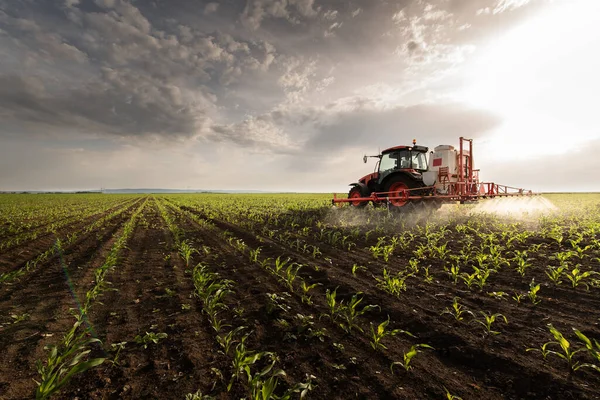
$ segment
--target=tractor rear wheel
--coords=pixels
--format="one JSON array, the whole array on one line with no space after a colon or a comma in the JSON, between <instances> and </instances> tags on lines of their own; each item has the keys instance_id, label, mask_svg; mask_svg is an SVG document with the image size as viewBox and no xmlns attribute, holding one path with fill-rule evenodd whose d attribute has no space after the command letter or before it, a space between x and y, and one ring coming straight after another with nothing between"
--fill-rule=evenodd
<instances>
[{"instance_id":1,"label":"tractor rear wheel","mask_svg":"<svg viewBox=\"0 0 600 400\"><path fill-rule=\"evenodd\" d=\"M366 197L369 195L364 193L363 192L360 186L355 186L350 189L348 196L349 199ZM360 208L364 208L368 205L368 201L353 201L349 203L352 207Z\"/></svg>"},{"instance_id":2,"label":"tractor rear wheel","mask_svg":"<svg viewBox=\"0 0 600 400\"><path fill-rule=\"evenodd\" d=\"M423 187L423 183L409 179L402 176L397 176L390 179L387 183L385 187L385 192L389 192L389 197L402 197L399 199L394 199L389 201L392 206L398 208L403 207L411 203L411 200L407 199L408 196L413 195L418 195L413 190L411 194L411 192L407 189L412 189L420 187Z\"/></svg>"}]
</instances>

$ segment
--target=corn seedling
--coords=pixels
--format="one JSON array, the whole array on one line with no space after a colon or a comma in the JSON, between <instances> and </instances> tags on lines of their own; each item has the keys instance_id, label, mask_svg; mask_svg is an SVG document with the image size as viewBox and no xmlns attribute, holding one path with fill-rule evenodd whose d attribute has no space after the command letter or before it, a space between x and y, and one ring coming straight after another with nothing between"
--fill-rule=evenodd
<instances>
[{"instance_id":1,"label":"corn seedling","mask_svg":"<svg viewBox=\"0 0 600 400\"><path fill-rule=\"evenodd\" d=\"M366 270L368 269L364 266L361 266L357 264L354 264L352 268L352 273L355 277L357 272L362 270Z\"/></svg>"},{"instance_id":2,"label":"corn seedling","mask_svg":"<svg viewBox=\"0 0 600 400\"><path fill-rule=\"evenodd\" d=\"M521 301L526 294L522 293L514 292L514 296L513 294L512 299L516 301L518 305Z\"/></svg>"},{"instance_id":3,"label":"corn seedling","mask_svg":"<svg viewBox=\"0 0 600 400\"><path fill-rule=\"evenodd\" d=\"M142 336L143 335L137 335L134 339L135 342L142 345L145 349L151 344L158 344L159 341L168 337L167 333L162 333L146 332L146 334Z\"/></svg>"},{"instance_id":4,"label":"corn seedling","mask_svg":"<svg viewBox=\"0 0 600 400\"><path fill-rule=\"evenodd\" d=\"M565 269L565 266L560 266L558 267L548 267L548 268L545 272L546 274L549 278L555 285L559 285L562 283L561 276L562 276Z\"/></svg>"},{"instance_id":5,"label":"corn seedling","mask_svg":"<svg viewBox=\"0 0 600 400\"><path fill-rule=\"evenodd\" d=\"M441 315L446 314L452 315L457 321L462 321L464 318L463 314L468 314L474 317L474 314L470 311L466 310L463 305L459 304L458 299L459 301L460 297L454 297L453 301L452 308L448 308L448 306L441 314Z\"/></svg>"},{"instance_id":6,"label":"corn seedling","mask_svg":"<svg viewBox=\"0 0 600 400\"><path fill-rule=\"evenodd\" d=\"M194 393L190 393L186 394L185 400L215 400L216 398L212 396L208 395L203 395L201 390L199 390Z\"/></svg>"},{"instance_id":7,"label":"corn seedling","mask_svg":"<svg viewBox=\"0 0 600 400\"><path fill-rule=\"evenodd\" d=\"M254 262L254 263L258 262L258 257L261 251L261 247L259 247L257 248L249 251L249 258L250 262Z\"/></svg>"},{"instance_id":8,"label":"corn seedling","mask_svg":"<svg viewBox=\"0 0 600 400\"><path fill-rule=\"evenodd\" d=\"M497 336L501 332L492 330L492 325L496 320L498 318L502 318L506 324L508 321L504 315L499 313L493 314L490 313L488 314L480 310L480 314L484 317L482 320L473 319L475 320L471 321L482 325L485 331L486 336L492 334Z\"/></svg>"},{"instance_id":9,"label":"corn seedling","mask_svg":"<svg viewBox=\"0 0 600 400\"><path fill-rule=\"evenodd\" d=\"M538 304L542 301L538 299L537 294L539 292L540 288L540 284L535 285L535 281L533 278L529 286L530 288L527 294L529 298L534 305Z\"/></svg>"},{"instance_id":10,"label":"corn seedling","mask_svg":"<svg viewBox=\"0 0 600 400\"><path fill-rule=\"evenodd\" d=\"M375 328L375 326L371 321L370 325L371 335L371 339L370 343L373 349L377 350L384 349L388 348L381 342L384 337L390 336L394 336L398 334L406 334L409 336L416 337L409 332L400 329L388 330L387 331L387 327L390 321L389 315L387 319L381 323Z\"/></svg>"},{"instance_id":11,"label":"corn seedling","mask_svg":"<svg viewBox=\"0 0 600 400\"><path fill-rule=\"evenodd\" d=\"M411 347L408 352L403 352L403 361L398 361L394 362L390 365L390 369L393 375L393 370L394 366L399 365L404 368L406 372L413 368L411 364L412 359L420 352L419 348L425 348L434 349L430 345L424 344L416 344Z\"/></svg>"},{"instance_id":12,"label":"corn seedling","mask_svg":"<svg viewBox=\"0 0 600 400\"><path fill-rule=\"evenodd\" d=\"M573 289L581 284L583 284L589 291L589 286L586 280L594 275L599 274L594 271L588 271L582 272L578 265L570 271L565 272L565 276L571 281Z\"/></svg>"},{"instance_id":13,"label":"corn seedling","mask_svg":"<svg viewBox=\"0 0 600 400\"><path fill-rule=\"evenodd\" d=\"M185 241L182 241L179 245L179 253L182 258L186 263L186 267L189 268L192 256L194 253L198 253L199 252L190 245L190 244Z\"/></svg>"},{"instance_id":14,"label":"corn seedling","mask_svg":"<svg viewBox=\"0 0 600 400\"><path fill-rule=\"evenodd\" d=\"M378 286L389 293L396 296L400 295L402 291L406 291L407 287L406 280L414 274L407 274L400 272L394 276L390 275L385 267L384 268L382 274L383 274L382 278L375 278L378 283Z\"/></svg>"},{"instance_id":15,"label":"corn seedling","mask_svg":"<svg viewBox=\"0 0 600 400\"><path fill-rule=\"evenodd\" d=\"M446 400L462 400L462 398L458 396L451 394L447 388L445 387L444 387L446 398Z\"/></svg>"},{"instance_id":16,"label":"corn seedling","mask_svg":"<svg viewBox=\"0 0 600 400\"><path fill-rule=\"evenodd\" d=\"M584 345L588 352L591 357L599 363L598 365L594 364L585 363L580 366L582 367L587 367L592 368L599 372L600 372L600 343L594 339L593 341L580 331L574 328L573 329L577 336Z\"/></svg>"},{"instance_id":17,"label":"corn seedling","mask_svg":"<svg viewBox=\"0 0 600 400\"><path fill-rule=\"evenodd\" d=\"M367 305L359 309L358 305L363 301L363 297L357 297L361 294L360 292L353 295L347 305L340 303L340 307L338 307L338 312L340 312L342 317L345 321L339 325L348 333L354 328L358 329L361 333L364 330L358 326L357 318L367 312L376 308L381 308L377 305Z\"/></svg>"},{"instance_id":18,"label":"corn seedling","mask_svg":"<svg viewBox=\"0 0 600 400\"><path fill-rule=\"evenodd\" d=\"M528 348L527 347L526 352L535 351L539 351L542 355L545 361L549 353L550 355L550 351L547 347L551 344L553 344L553 342L548 342L543 344L542 344L539 349L537 348Z\"/></svg>"},{"instance_id":19,"label":"corn seedling","mask_svg":"<svg viewBox=\"0 0 600 400\"><path fill-rule=\"evenodd\" d=\"M90 352L89 346L93 343L100 343L100 339L88 338L89 331L85 328L79 332L79 328L83 322L83 316L80 315L72 328L65 336L61 344L57 346L51 345L44 348L50 352L45 363L37 362L37 371L40 376L40 382L35 381L38 385L35 393L36 399L46 399L56 393L66 385L74 375L84 372L103 363L106 358L97 358L86 360L87 356Z\"/></svg>"},{"instance_id":20,"label":"corn seedling","mask_svg":"<svg viewBox=\"0 0 600 400\"><path fill-rule=\"evenodd\" d=\"M563 359L567 361L570 371L575 371L582 367L582 364L578 361L574 361L574 356L578 353L586 350L584 349L573 350L570 342L562 335L563 334L551 325L553 324L548 324L548 327L555 340L545 344L549 344L558 345L563 352L560 352L549 350L548 353L558 356Z\"/></svg>"},{"instance_id":21,"label":"corn seedling","mask_svg":"<svg viewBox=\"0 0 600 400\"><path fill-rule=\"evenodd\" d=\"M275 272L278 273L285 267L290 263L291 259L289 258L285 259L287 260L282 260L280 255L275 261Z\"/></svg>"}]
</instances>

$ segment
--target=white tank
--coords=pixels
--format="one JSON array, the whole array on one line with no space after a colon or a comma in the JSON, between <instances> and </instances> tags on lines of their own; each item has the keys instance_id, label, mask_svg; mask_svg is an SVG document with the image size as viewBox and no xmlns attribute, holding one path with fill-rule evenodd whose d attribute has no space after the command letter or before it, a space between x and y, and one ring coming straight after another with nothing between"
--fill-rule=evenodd
<instances>
[{"instance_id":1,"label":"white tank","mask_svg":"<svg viewBox=\"0 0 600 400\"><path fill-rule=\"evenodd\" d=\"M437 191L441 193L447 193L448 189L446 182L456 182L458 179L458 152L453 145L440 145L435 147L429 160L429 167L427 172L423 174L424 183L428 186L435 184ZM444 176L440 181L439 170L444 167L448 167L448 176ZM464 161L466 165L466 159L469 154L468 150L463 150Z\"/></svg>"}]
</instances>

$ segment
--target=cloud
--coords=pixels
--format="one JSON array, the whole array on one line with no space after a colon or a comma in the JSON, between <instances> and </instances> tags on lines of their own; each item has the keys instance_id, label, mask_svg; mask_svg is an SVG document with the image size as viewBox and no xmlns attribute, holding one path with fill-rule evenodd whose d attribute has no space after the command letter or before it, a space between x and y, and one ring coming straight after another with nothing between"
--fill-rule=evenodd
<instances>
[{"instance_id":1,"label":"cloud","mask_svg":"<svg viewBox=\"0 0 600 400\"><path fill-rule=\"evenodd\" d=\"M251 30L255 30L259 29L264 19L269 18L282 18L287 20L292 23L298 23L300 17L309 18L316 16L319 11L313 8L314 4L314 0L248 0L241 16L241 20L244 25Z\"/></svg>"},{"instance_id":2,"label":"cloud","mask_svg":"<svg viewBox=\"0 0 600 400\"><path fill-rule=\"evenodd\" d=\"M212 2L211 3L207 3L204 9L204 14L207 15L217 12L219 4L220 3Z\"/></svg>"},{"instance_id":3,"label":"cloud","mask_svg":"<svg viewBox=\"0 0 600 400\"><path fill-rule=\"evenodd\" d=\"M489 112L467 108L459 104L424 104L409 106L382 107L371 99L361 98L351 98L328 106L322 111L315 124L316 132L306 143L306 148L312 151L323 152L350 147L373 148L377 146L388 147L401 144L409 144L414 137L422 144L432 146L448 143L455 143L459 136L479 138L500 122L498 118Z\"/></svg>"},{"instance_id":4,"label":"cloud","mask_svg":"<svg viewBox=\"0 0 600 400\"><path fill-rule=\"evenodd\" d=\"M74 2L68 2L68 24L62 35L50 32L43 26L45 21L12 17L0 11L0 23L22 50L25 58L34 60L31 71L0 71L0 113L4 118L28 124L28 131L48 125L56 130L68 130L86 133L102 133L123 136L156 135L164 137L196 137L209 133L204 129L213 119L219 117L216 92L242 78L245 74L268 70L277 55L274 47L264 40L238 41L230 35L217 32L207 33L180 23L172 33L157 29L141 11L130 3L119 0L97 0L95 11L84 11ZM73 62L81 65L74 75L69 74ZM80 35L72 34L78 30L82 31Z\"/></svg>"}]
</instances>

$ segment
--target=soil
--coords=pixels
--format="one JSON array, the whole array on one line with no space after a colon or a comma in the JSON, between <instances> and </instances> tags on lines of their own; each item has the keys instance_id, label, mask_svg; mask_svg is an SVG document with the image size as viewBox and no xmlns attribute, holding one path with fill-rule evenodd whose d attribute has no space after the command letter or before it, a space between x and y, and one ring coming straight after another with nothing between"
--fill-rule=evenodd
<instances>
[{"instance_id":1,"label":"soil","mask_svg":"<svg viewBox=\"0 0 600 400\"><path fill-rule=\"evenodd\" d=\"M375 278L380 277L384 268L393 274L407 267L419 238L405 250L396 250L388 262L373 258L369 250L378 238L359 239L350 250L316 239L317 227L307 223L309 234L301 234L300 227L287 227L284 221L233 223L201 209L167 205L185 241L199 250L188 267L178 254L176 240L152 198L121 255L117 266L107 275L112 287L95 303L89 316L94 335L103 343L94 347L91 356L114 360L74 377L56 398L101 399L181 398L198 390L221 399L237 399L249 395L246 386L236 381L229 392L227 388L232 371L231 356L225 355L194 291L191 268L200 262L234 283L221 317L233 328L244 325L249 349L277 353L277 367L286 370L276 393L312 377L313 387L307 398L322 399L446 399L446 391L464 399L600 399L600 373L586 367L570 373L566 361L550 354L545 361L539 352L525 352L553 339L546 325L550 322L574 343L573 326L592 338L600 338L599 316L600 294L599 288L572 287L566 282L559 286L551 285L544 271L550 261L547 256L563 249L556 241L531 236L513 250L525 250L544 242L543 251L529 254L531 266L524 277L508 266L490 277L483 291L460 282L455 285L444 270L445 262L431 257L421 261L433 277L428 283L421 274L407 279L408 289L397 297L382 290ZM64 267L57 259L49 260L28 279L0 287L0 323L7 322L9 314L31 314L29 319L0 327L0 399L31 398L36 386L36 361L46 357L45 345L57 342L74 322L69 310L93 283L93 270L100 265L137 205L96 231L80 238L65 252ZM290 288L283 281L249 258L249 250L260 249L259 260L283 258L302 265L298 275L308 284L317 284L306 298L297 283ZM366 305L378 306L358 317L358 326L348 331L327 316L329 310L325 293L336 290L338 301L348 302L357 292L362 299L359 309ZM499 320L492 327L501 334L484 334L484 328L468 314L462 322L442 312L458 295L461 303L481 321L480 311L503 314L509 323ZM386 349L374 350L370 342L370 331L389 317L389 329L402 329L414 335L400 334L382 339ZM526 295L519 304L511 298L515 292L526 293L532 280L542 283L539 295L540 303L533 305ZM421 348L407 372L400 364L391 369L416 344L429 344L433 349ZM167 337L145 348L134 339L149 332L166 333ZM460 250L456 244L464 238L454 230L445 238L453 254ZM317 258L293 244L294 240L321 249ZM596 251L580 263L600 272ZM317 220L323 217L318 211L300 216L305 220ZM126 342L117 359L111 345ZM44 246L33 241L28 248L34 254ZM500 299L488 295L492 292L508 293ZM575 359L591 362L582 352ZM366 267L353 273L354 264ZM12 268L24 261L14 258ZM277 307L273 307L273 294L277 294ZM287 234L269 235L269 230ZM238 239L246 246L235 246Z\"/></svg>"}]
</instances>

